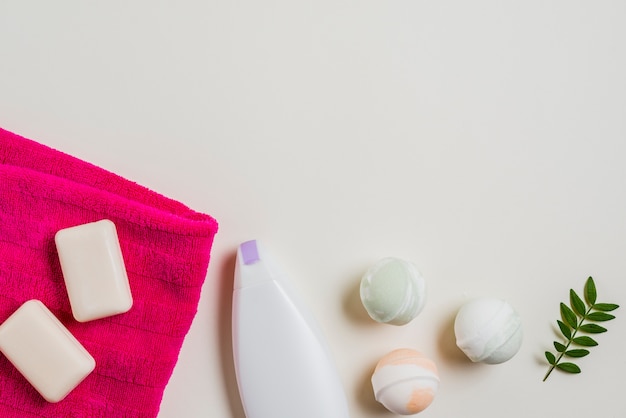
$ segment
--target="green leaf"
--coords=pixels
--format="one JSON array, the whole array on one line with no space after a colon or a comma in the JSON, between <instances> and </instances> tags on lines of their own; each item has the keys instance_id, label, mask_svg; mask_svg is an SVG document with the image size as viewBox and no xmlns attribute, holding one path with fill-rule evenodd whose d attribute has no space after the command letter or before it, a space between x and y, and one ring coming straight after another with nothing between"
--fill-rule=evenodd
<instances>
[{"instance_id":1,"label":"green leaf","mask_svg":"<svg viewBox=\"0 0 626 418\"><path fill-rule=\"evenodd\" d=\"M588 314L587 319L594 321L608 321L614 319L615 317L614 315L603 312L591 312L593 313Z\"/></svg>"},{"instance_id":2,"label":"green leaf","mask_svg":"<svg viewBox=\"0 0 626 418\"><path fill-rule=\"evenodd\" d=\"M596 324L585 324L580 327L579 330L583 332L595 334L607 332L607 329L603 327Z\"/></svg>"},{"instance_id":3,"label":"green leaf","mask_svg":"<svg viewBox=\"0 0 626 418\"><path fill-rule=\"evenodd\" d=\"M564 363L560 363L556 365L557 368L563 371L576 374L581 372L581 369L576 365L572 363L566 363L568 362Z\"/></svg>"},{"instance_id":4,"label":"green leaf","mask_svg":"<svg viewBox=\"0 0 626 418\"><path fill-rule=\"evenodd\" d=\"M597 292L595 284L592 278L593 277L589 277L586 282L584 292L585 298L589 306L593 306L596 302L597 296Z\"/></svg>"},{"instance_id":5,"label":"green leaf","mask_svg":"<svg viewBox=\"0 0 626 418\"><path fill-rule=\"evenodd\" d=\"M598 344L595 340L590 337L586 336L580 336L582 337L577 337L572 340L573 343L582 346L592 347L593 346L597 346Z\"/></svg>"},{"instance_id":6,"label":"green leaf","mask_svg":"<svg viewBox=\"0 0 626 418\"><path fill-rule=\"evenodd\" d=\"M560 303L560 308L561 314L565 322L570 326L575 329L577 326L577 318L573 311L566 305L564 303Z\"/></svg>"},{"instance_id":7,"label":"green leaf","mask_svg":"<svg viewBox=\"0 0 626 418\"><path fill-rule=\"evenodd\" d=\"M606 312L615 310L615 309L619 308L619 305L615 304L607 303L598 303L594 305L593 304L593 309L600 311Z\"/></svg>"},{"instance_id":8,"label":"green leaf","mask_svg":"<svg viewBox=\"0 0 626 418\"><path fill-rule=\"evenodd\" d=\"M563 335L569 340L571 337L572 333L570 327L561 321L559 320L557 320L558 325Z\"/></svg>"},{"instance_id":9,"label":"green leaf","mask_svg":"<svg viewBox=\"0 0 626 418\"><path fill-rule=\"evenodd\" d=\"M564 353L567 356L576 358L583 357L589 354L589 350L583 349L572 349L574 350L569 350Z\"/></svg>"},{"instance_id":10,"label":"green leaf","mask_svg":"<svg viewBox=\"0 0 626 418\"><path fill-rule=\"evenodd\" d=\"M565 340L552 342L557 352L545 351L544 355L550 365L548 370L543 379L544 382L556 368L568 373L580 373L581 369L576 364L566 361L566 358L579 358L587 356L590 352L589 347L597 346L598 342L593 338L584 334L598 334L607 332L606 328L595 323L612 320L616 317L612 314L608 313L617 309L619 305L611 303L596 303L597 291L595 283L592 277L588 277L584 285L583 298L572 288L569 292L569 304L560 302L560 317L557 321L558 326Z\"/></svg>"},{"instance_id":11,"label":"green leaf","mask_svg":"<svg viewBox=\"0 0 626 418\"><path fill-rule=\"evenodd\" d=\"M582 317L584 316L586 312L586 308L584 303L581 299L576 293L573 289L570 289L570 302L571 306L576 313L580 316Z\"/></svg>"}]
</instances>

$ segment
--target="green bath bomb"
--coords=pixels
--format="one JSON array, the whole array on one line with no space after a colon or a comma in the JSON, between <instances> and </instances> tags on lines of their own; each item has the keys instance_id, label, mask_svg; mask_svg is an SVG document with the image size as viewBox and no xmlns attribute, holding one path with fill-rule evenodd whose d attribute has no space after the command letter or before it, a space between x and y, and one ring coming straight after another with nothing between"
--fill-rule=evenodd
<instances>
[{"instance_id":1,"label":"green bath bomb","mask_svg":"<svg viewBox=\"0 0 626 418\"><path fill-rule=\"evenodd\" d=\"M401 259L388 257L379 261L366 272L361 281L360 290L361 300L370 317L378 322L396 325L405 325L415 318L424 307L426 298L425 289L425 281L415 266L411 263Z\"/></svg>"}]
</instances>

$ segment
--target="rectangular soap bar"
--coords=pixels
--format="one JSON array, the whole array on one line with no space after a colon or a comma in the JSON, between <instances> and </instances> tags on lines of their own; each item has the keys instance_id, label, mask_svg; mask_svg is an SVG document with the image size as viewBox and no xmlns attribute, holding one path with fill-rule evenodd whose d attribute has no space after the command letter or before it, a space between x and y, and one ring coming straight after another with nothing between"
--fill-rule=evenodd
<instances>
[{"instance_id":1,"label":"rectangular soap bar","mask_svg":"<svg viewBox=\"0 0 626 418\"><path fill-rule=\"evenodd\" d=\"M103 220L60 230L56 233L55 238L56 245L73 315L77 321L84 322L106 317L126 312L132 307L133 302L128 279L115 225L111 220Z\"/></svg>"},{"instance_id":2,"label":"rectangular soap bar","mask_svg":"<svg viewBox=\"0 0 626 418\"><path fill-rule=\"evenodd\" d=\"M49 310L43 303L37 300L31 300L26 302L11 315L0 327L0 350L40 394L49 402L57 402L61 400L93 371L95 367L95 360L77 340Z\"/></svg>"}]
</instances>

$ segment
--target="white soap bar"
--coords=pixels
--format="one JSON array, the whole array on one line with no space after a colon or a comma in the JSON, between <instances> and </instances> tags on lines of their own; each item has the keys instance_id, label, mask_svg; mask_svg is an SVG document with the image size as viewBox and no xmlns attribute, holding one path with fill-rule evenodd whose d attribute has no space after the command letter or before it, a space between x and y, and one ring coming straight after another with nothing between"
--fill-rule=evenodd
<instances>
[{"instance_id":1,"label":"white soap bar","mask_svg":"<svg viewBox=\"0 0 626 418\"><path fill-rule=\"evenodd\" d=\"M73 315L78 322L85 322L126 312L132 307L133 301L116 230L114 223L109 220L103 220L60 230L54 236Z\"/></svg>"},{"instance_id":2,"label":"white soap bar","mask_svg":"<svg viewBox=\"0 0 626 418\"><path fill-rule=\"evenodd\" d=\"M49 402L57 402L61 400L95 369L95 360L76 339L46 307L43 303L37 300L31 300L26 302L11 315L0 327L0 350L40 394Z\"/></svg>"}]
</instances>

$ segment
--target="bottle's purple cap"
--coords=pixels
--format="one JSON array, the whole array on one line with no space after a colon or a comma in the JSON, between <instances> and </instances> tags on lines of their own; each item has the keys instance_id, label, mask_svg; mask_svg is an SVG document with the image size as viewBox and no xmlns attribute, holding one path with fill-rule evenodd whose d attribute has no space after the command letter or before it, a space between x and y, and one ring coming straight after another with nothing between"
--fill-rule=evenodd
<instances>
[{"instance_id":1,"label":"bottle's purple cap","mask_svg":"<svg viewBox=\"0 0 626 418\"><path fill-rule=\"evenodd\" d=\"M260 260L257 244L256 240L251 240L245 242L240 245L241 254L244 264L249 265L254 263Z\"/></svg>"}]
</instances>

